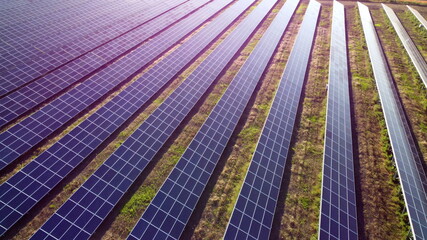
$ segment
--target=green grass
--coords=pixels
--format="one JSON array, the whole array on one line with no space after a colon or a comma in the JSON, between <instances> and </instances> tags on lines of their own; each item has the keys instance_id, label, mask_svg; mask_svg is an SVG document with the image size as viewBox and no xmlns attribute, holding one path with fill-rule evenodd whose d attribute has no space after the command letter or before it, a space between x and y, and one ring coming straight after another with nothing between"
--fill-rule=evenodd
<instances>
[{"instance_id":1,"label":"green grass","mask_svg":"<svg viewBox=\"0 0 427 240\"><path fill-rule=\"evenodd\" d=\"M145 208L155 196L156 192L155 188L151 186L144 186L143 188L139 189L123 207L121 210L121 214L125 216L124 220L128 219L132 219L139 215L139 214L138 210L144 207ZM125 225L127 226L129 231L132 229L133 225L133 221L129 221L129 222L130 223Z\"/></svg>"}]
</instances>

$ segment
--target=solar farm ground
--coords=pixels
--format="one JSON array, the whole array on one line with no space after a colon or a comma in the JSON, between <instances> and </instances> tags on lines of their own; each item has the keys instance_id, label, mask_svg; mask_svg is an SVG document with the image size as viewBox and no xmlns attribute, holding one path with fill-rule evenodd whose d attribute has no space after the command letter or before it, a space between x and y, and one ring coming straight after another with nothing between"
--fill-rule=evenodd
<instances>
[{"instance_id":1,"label":"solar farm ground","mask_svg":"<svg viewBox=\"0 0 427 240\"><path fill-rule=\"evenodd\" d=\"M391 145L357 5L355 1L342 1L345 7L352 130L354 171L357 200L358 239L403 239L412 233L396 168ZM270 235L270 239L318 239L326 115L327 109L329 62L330 57L333 5L333 1L320 1L321 8L304 82L291 142ZM301 0L296 9L277 47L238 122L181 236L182 239L221 239L224 235L272 104L287 62L298 35L309 1ZM279 0L255 29L226 66L171 135L92 235L93 239L124 239L129 235L185 151L244 64L286 2ZM244 11L192 60L153 95L91 153L15 224L4 234L3 239L29 239L55 213L126 140L210 55L264 1L258 0ZM423 162L423 169L427 172L427 90L380 3L363 2L370 10L376 31L378 35L412 134L416 141L416 149ZM0 182L3 186L16 174L83 122L173 53L188 42L234 4L226 4L219 11L160 54L76 115L0 171ZM423 57L427 60L427 31L404 4L410 4L427 19L427 2L414 0L387 3L395 12ZM80 79L66 87L6 124L1 129L3 134L53 102L62 95L83 84L88 79ZM168 26L137 45L143 46L173 26ZM129 51L106 64L122 60ZM30 84L26 83L15 90L16 92ZM2 98L6 97L13 93L7 93Z\"/></svg>"}]
</instances>

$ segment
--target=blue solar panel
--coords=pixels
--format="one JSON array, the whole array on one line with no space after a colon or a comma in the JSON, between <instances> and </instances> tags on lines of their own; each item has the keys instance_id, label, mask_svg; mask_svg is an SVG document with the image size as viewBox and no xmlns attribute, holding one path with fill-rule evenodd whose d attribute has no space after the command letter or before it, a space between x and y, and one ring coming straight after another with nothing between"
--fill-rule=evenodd
<instances>
[{"instance_id":1,"label":"blue solar panel","mask_svg":"<svg viewBox=\"0 0 427 240\"><path fill-rule=\"evenodd\" d=\"M0 76L1 81L0 86L0 96L5 94L60 66L105 43L123 34L159 14L177 5L181 4L185 0L174 0L172 6L165 3L159 4L151 8L138 2L131 4L120 1L121 5L119 9L112 7L114 9L106 9L114 13L105 13L104 17L98 17L95 13L102 12L98 7L94 14L87 14L88 16L95 15L93 20L80 22L74 18L69 21L73 22L69 28L58 24L59 29L53 32L51 37L46 34L41 34L40 39L33 35L50 27L44 27L40 30L32 28L26 25L30 29L18 29L15 25L10 31L6 32L4 38L2 39L5 43L4 48L5 53L1 55L0 59L2 68L8 67L9 69ZM26 33L22 36L14 36L13 31L20 33ZM114 3L106 4L104 2L103 6L109 6Z\"/></svg>"},{"instance_id":2,"label":"blue solar panel","mask_svg":"<svg viewBox=\"0 0 427 240\"><path fill-rule=\"evenodd\" d=\"M262 37L249 57L235 77L226 91L188 147L154 198L129 236L128 239L161 239L165 238L178 239L181 235L217 163L243 112L280 40L287 24L279 15L273 22ZM252 12L254 16L263 17L274 5L276 1L264 1Z\"/></svg>"},{"instance_id":3,"label":"blue solar panel","mask_svg":"<svg viewBox=\"0 0 427 240\"><path fill-rule=\"evenodd\" d=\"M110 24L126 13L122 11L130 10L128 3L121 2L118 4L113 2L108 4L97 1L93 1L79 6L77 10L69 10L71 17L66 18L64 12L59 19L54 17L55 14L48 15L40 18L35 18L20 24L16 24L2 28L3 38L5 44L3 48L5 52L0 59L3 61L7 59L11 65L2 65L2 69L8 70L17 67L22 67L31 62L27 60L42 56L61 46L68 45L70 40L86 35L102 25ZM92 37L97 38L102 36L96 36L101 32L96 32ZM115 14L107 14L113 10ZM27 67L27 71L33 69ZM114 27L113 23L109 28ZM86 24L91 24L90 28Z\"/></svg>"},{"instance_id":4,"label":"blue solar panel","mask_svg":"<svg viewBox=\"0 0 427 240\"><path fill-rule=\"evenodd\" d=\"M358 239L356 200L354 173L353 150L350 105L346 33L344 5L334 0L331 40L328 94L324 155L321 206L319 228L319 239Z\"/></svg>"},{"instance_id":5,"label":"blue solar panel","mask_svg":"<svg viewBox=\"0 0 427 240\"><path fill-rule=\"evenodd\" d=\"M130 186L133 182L155 155L212 83L218 76L235 54L246 39L255 28L256 24L248 29L247 25L241 25L219 46L209 56L186 80L183 84L178 87L166 101L153 112L149 117L76 192L36 234L33 238L38 239L48 235L58 238L62 236L54 232L71 223L91 235L98 225L91 227L93 231L84 230L86 226L79 225L79 215L89 219L94 218L103 220ZM189 62L197 54L198 50L203 49L209 42L222 32L225 27L230 24L247 8L255 1L240 1L228 9L199 33L144 75L141 79L155 78L161 82L173 75ZM87 201L97 201L99 208L95 211L80 211ZM130 89L127 95L131 96L138 88L141 93L146 91L143 86L145 82L141 82ZM175 66L168 73L162 72L164 68L171 65ZM95 183L108 183L103 187L98 187ZM217 61L219 55L222 60ZM239 41L235 40L237 35ZM201 77L205 81L200 81ZM199 86L200 82L204 85ZM61 234L66 233L62 230ZM100 198L95 196L104 196Z\"/></svg>"},{"instance_id":6,"label":"blue solar panel","mask_svg":"<svg viewBox=\"0 0 427 240\"><path fill-rule=\"evenodd\" d=\"M54 96L71 85L86 78L106 64L116 59L131 49L137 46L142 42L148 39L193 10L201 4L200 2L195 4L190 2L168 12L122 36L78 58L64 66L18 90L5 97L0 99L0 127L12 121L51 97Z\"/></svg>"},{"instance_id":7,"label":"blue solar panel","mask_svg":"<svg viewBox=\"0 0 427 240\"><path fill-rule=\"evenodd\" d=\"M59 17L62 15L67 15L67 13L75 13L75 11L79 6L83 4L87 4L88 0L64 1L55 1L43 0L35 2L31 2L24 0L19 0L15 1L2 1L0 5L0 26L8 26L20 23L29 21L40 18L43 18L50 15L54 15L55 17ZM103 2L101 1L93 1L96 2Z\"/></svg>"},{"instance_id":8,"label":"blue solar panel","mask_svg":"<svg viewBox=\"0 0 427 240\"><path fill-rule=\"evenodd\" d=\"M276 94L256 148L241 190L225 233L224 239L268 239L270 234L271 229L281 183L290 144L296 116L313 41L314 35L321 6L317 1L311 1L310 2L293 48L289 58Z\"/></svg>"},{"instance_id":9,"label":"blue solar panel","mask_svg":"<svg viewBox=\"0 0 427 240\"><path fill-rule=\"evenodd\" d=\"M408 8L412 13L418 20L425 29L427 30L427 20L415 9L409 6L407 6Z\"/></svg>"},{"instance_id":10,"label":"blue solar panel","mask_svg":"<svg viewBox=\"0 0 427 240\"><path fill-rule=\"evenodd\" d=\"M419 154L415 145L415 141L409 129L409 124L405 116L393 82L392 76L376 32L368 7L358 2L359 10L373 70L377 86L390 140L402 190L405 201L414 239L427 239L427 180Z\"/></svg>"},{"instance_id":11,"label":"blue solar panel","mask_svg":"<svg viewBox=\"0 0 427 240\"><path fill-rule=\"evenodd\" d=\"M128 7L129 4L118 3L114 3L107 4L101 1L93 1L82 4L78 4L68 8L58 9L58 10L53 6L45 6L46 10L48 9L54 11L49 14L45 13L42 15L36 16L26 21L16 21L12 24L2 28L5 40L17 39L18 43L23 43L24 41L33 42L39 40L44 36L51 37L53 32L58 32L59 29L63 28L68 30L70 27L74 27L76 23L85 24L93 22L94 23L104 23L102 18L105 18L104 14L124 7ZM18 45L18 47L22 47L22 45ZM15 19L18 16L14 16ZM6 19L7 22L10 19Z\"/></svg>"},{"instance_id":12,"label":"blue solar panel","mask_svg":"<svg viewBox=\"0 0 427 240\"><path fill-rule=\"evenodd\" d=\"M2 216L7 216L0 220L1 233L3 233L15 223L19 218L33 207L35 203L41 199L75 167L109 136L125 119L129 117L129 112L137 110L131 102L123 105L129 109L122 108L114 109L109 108L109 106L123 104L126 99L121 98L124 96L130 97L130 96L144 99L136 103L141 104L155 93L152 89L156 83L146 76L152 76L147 74L141 81L137 81L133 86L134 88L123 94L119 94L115 100L100 109L93 115L79 125L55 144L0 186L0 201L3 203L0 209ZM230 2L231 1L217 1L198 11L187 18L186 22L191 22L190 26L186 25L189 29L178 28L178 29L171 28L172 31L181 30L185 32L194 30L196 26L205 21ZM16 191L26 193L21 196L14 197ZM29 187L29 182L35 183L41 185ZM158 67L156 71L147 73L161 73ZM171 74L169 78L173 76L174 69L170 68ZM171 63L170 59L165 63ZM23 201L24 197L28 202ZM146 87L141 87L141 85L146 85ZM140 90L136 89L139 85ZM167 81L166 76L164 81Z\"/></svg>"},{"instance_id":13,"label":"blue solar panel","mask_svg":"<svg viewBox=\"0 0 427 240\"><path fill-rule=\"evenodd\" d=\"M4 132L0 134L0 156L4 156L0 161L0 169L3 168L71 119L103 96L122 82L129 78L147 64L151 62L159 56L170 47L203 22L197 21L191 21L192 18L186 18L171 27L156 36L150 41L136 49L116 62L103 69L99 72L73 89L58 98L21 122ZM207 20L203 15L203 11L210 12L208 8L204 7L195 13ZM201 5L207 0L199 1L188 7L193 9ZM221 0L221 2L230 0Z\"/></svg>"},{"instance_id":14,"label":"blue solar panel","mask_svg":"<svg viewBox=\"0 0 427 240\"><path fill-rule=\"evenodd\" d=\"M419 74L421 79L426 87L427 89L427 64L423 57L417 48L396 15L392 9L384 4L382 4L383 7L395 30L412 61L417 70Z\"/></svg>"},{"instance_id":15,"label":"blue solar panel","mask_svg":"<svg viewBox=\"0 0 427 240\"><path fill-rule=\"evenodd\" d=\"M57 18L59 18L64 15L75 14L75 10L82 4L87 4L88 0L64 1L37 1L37 3L28 4L29 1L19 1L2 1L0 5L0 25L1 27L14 25L33 20L45 19L52 15Z\"/></svg>"}]
</instances>

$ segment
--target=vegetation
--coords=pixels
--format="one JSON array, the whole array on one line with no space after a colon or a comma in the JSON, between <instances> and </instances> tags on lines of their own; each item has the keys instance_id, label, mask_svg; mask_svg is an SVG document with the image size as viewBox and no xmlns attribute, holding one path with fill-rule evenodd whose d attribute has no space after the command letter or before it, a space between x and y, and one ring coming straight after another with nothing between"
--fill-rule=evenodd
<instances>
[{"instance_id":1,"label":"vegetation","mask_svg":"<svg viewBox=\"0 0 427 240\"><path fill-rule=\"evenodd\" d=\"M396 177L396 170L386 127L357 8L355 2L344 0L346 9L352 108L356 166L355 170L361 233L365 239L404 239L408 235L409 225L399 181ZM292 151L288 159L272 234L273 239L317 239L321 188L324 133L329 62L329 50L332 9L332 3L324 0L313 49L292 145ZM200 207L195 211L183 238L201 239L220 239L223 235L242 185L265 120L308 4L308 0L303 0L294 15L282 41L228 145L201 200ZM223 74L218 78L192 112L151 163L96 233L95 238L112 239L123 239L128 235L211 111L284 3L280 0L263 23ZM254 5L184 71L167 85L95 153L78 168L40 204L39 209L32 211L14 233L9 233L8 239L27 239L51 216L126 139L194 70L255 7ZM378 3L369 3L375 26L388 60L402 104L424 160L427 164L427 91L387 17ZM208 22L139 73L136 77L120 86L51 137L10 170L0 176L0 183L4 182L128 86L141 75L167 56L204 27ZM420 28L418 20L404 6L392 5L402 23L422 54L427 60L427 30ZM422 4L427 4L417 0L392 0L380 2ZM21 121L30 113L14 122Z\"/></svg>"},{"instance_id":2,"label":"vegetation","mask_svg":"<svg viewBox=\"0 0 427 240\"><path fill-rule=\"evenodd\" d=\"M408 10L405 9L405 11L395 10L396 13L399 19L400 20L413 41L424 58L427 59L427 42L424 40L427 39L427 29L420 25L420 23L416 17Z\"/></svg>"},{"instance_id":3,"label":"vegetation","mask_svg":"<svg viewBox=\"0 0 427 240\"><path fill-rule=\"evenodd\" d=\"M156 193L183 153L190 142L206 119L213 108L227 88L230 82L237 73L246 58L247 58L261 36L264 29L256 33L253 38L242 51L239 56L220 79L217 80L213 88L208 91L207 98L194 110L190 113L191 119L182 129L178 130L179 134L175 137L173 142L170 146L163 149L164 153L157 159L155 165L134 195L144 194L147 189L155 189ZM130 216L125 213L129 210L125 206L111 224L111 226L104 235L103 239L123 238L127 236L147 206L149 202L139 202L136 215ZM240 23L242 19L236 23L233 26L211 49L217 45ZM199 59L199 63L206 57L211 50L207 53L202 55ZM190 71L186 71L181 75L183 79L190 74ZM245 14L247 15L252 9Z\"/></svg>"},{"instance_id":4,"label":"vegetation","mask_svg":"<svg viewBox=\"0 0 427 240\"><path fill-rule=\"evenodd\" d=\"M391 3L404 4L419 5L423 6L427 5L427 1L426 3L424 0L367 0L364 2L381 3ZM354 2L353 0L341 0L344 1Z\"/></svg>"},{"instance_id":5,"label":"vegetation","mask_svg":"<svg viewBox=\"0 0 427 240\"><path fill-rule=\"evenodd\" d=\"M363 211L364 222L363 233L365 238L380 239L387 238L398 239L402 239L407 233L402 223L402 218L396 213L401 212L399 195L397 191L400 187L396 182L392 181L395 171L390 165L392 160L390 145L384 120L369 57L357 8L355 7L347 9L347 22L349 25L349 40L350 70L352 79L353 101L355 115L354 128L357 137L358 147L357 151L360 168L360 185L361 203ZM384 27L384 22L376 22L378 28ZM379 14L372 12L373 17Z\"/></svg>"},{"instance_id":6,"label":"vegetation","mask_svg":"<svg viewBox=\"0 0 427 240\"><path fill-rule=\"evenodd\" d=\"M384 20L385 27L378 31L394 78L398 92L412 128L413 133L418 143L422 155L427 157L427 132L424 124L427 122L427 90L411 60L387 16L383 10L382 13L382 18L378 18L379 21ZM422 54L423 52L427 58L427 42L425 41L417 46ZM427 31L420 31L418 28L417 36L422 37L427 37ZM415 30L406 22L409 27L409 32ZM414 42L419 41L419 37L415 37Z\"/></svg>"},{"instance_id":7,"label":"vegetation","mask_svg":"<svg viewBox=\"0 0 427 240\"><path fill-rule=\"evenodd\" d=\"M194 239L218 239L223 236L226 225L228 222L248 168L260 134L276 89L281 78L281 74L283 70L298 29L298 26L302 19L303 12L296 15L291 22L280 46L275 55L268 71L263 79L253 104L250 109L245 112L241 124L241 131L237 130L230 141L233 143L233 147L226 152L224 165L206 203L206 206L201 214L200 220L194 228L194 233L191 237ZM307 4L302 4L299 8L305 9ZM261 30L265 30L268 25L261 26ZM279 9L282 5L278 5L275 9ZM248 48L245 48L243 52L247 52Z\"/></svg>"},{"instance_id":8,"label":"vegetation","mask_svg":"<svg viewBox=\"0 0 427 240\"><path fill-rule=\"evenodd\" d=\"M291 158L287 160L291 167L290 172L285 172L285 179L289 179L289 183L283 182L284 185L288 184L284 204L278 208L283 208L284 213L281 217L280 234L280 239L317 239L318 224L319 219L321 184L321 173L323 161L324 129L325 124L327 95L326 86L328 82L330 35L331 27L332 5L323 5L309 65L309 72L304 91L300 121L296 123L297 130L293 145Z\"/></svg>"}]
</instances>

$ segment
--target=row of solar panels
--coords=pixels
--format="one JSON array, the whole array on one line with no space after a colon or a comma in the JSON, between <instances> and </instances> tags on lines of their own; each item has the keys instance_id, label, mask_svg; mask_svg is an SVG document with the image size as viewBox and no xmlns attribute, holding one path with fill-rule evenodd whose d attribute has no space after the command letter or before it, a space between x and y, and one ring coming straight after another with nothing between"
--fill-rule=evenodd
<instances>
[{"instance_id":1,"label":"row of solar panels","mask_svg":"<svg viewBox=\"0 0 427 240\"><path fill-rule=\"evenodd\" d=\"M213 82L220 74L277 1L268 0L261 3L172 94L75 193L36 234L34 238L62 238L71 236L87 239L95 230ZM201 31L150 70L7 181L1 186L2 216L6 216L2 222L3 233L7 230L128 119L146 102L189 63L232 23L253 1L238 1ZM152 237L161 238L179 238L199 198L247 103L262 75L299 1L291 0L285 4L206 121L132 232L130 238ZM287 155L289 148L314 34L321 5L313 1L309 6L283 76L225 235L226 238L265 238L269 235ZM126 79L152 61L218 11L228 5L232 1L217 1L206 4L190 1L182 6L186 11L174 9L166 13L192 14L158 34L153 32L154 40L140 46L120 60L112 64L1 135L4 157L1 162L6 166ZM357 225L349 105L344 7L334 2L334 15L331 46L331 62L325 147L320 238L357 238ZM423 222L416 226L422 216L411 223L416 237L418 227L423 232ZM160 16L140 27L148 25L152 22L171 24ZM417 202L413 202L419 215L426 214Z\"/></svg>"},{"instance_id":2,"label":"row of solar panels","mask_svg":"<svg viewBox=\"0 0 427 240\"><path fill-rule=\"evenodd\" d=\"M54 19L48 19L51 24L39 25L40 29L25 22L23 27L15 26L5 27L2 33L2 41L0 62L2 67L1 73L0 97L58 68L71 61L79 63L79 56L91 54L85 58L93 58L92 54L102 59L106 58L102 65L109 62L110 53L103 54L104 50L117 51L130 49L127 45L120 47L127 42L136 43L142 42L138 38L132 41L132 38L140 37L141 33L130 31L136 29L143 32L141 25L159 15L168 20L176 21L177 19L162 15L169 10L177 8L177 12L183 12L189 8L181 5L187 0L170 0L165 3L160 3L150 8L136 1L131 6L125 1L113 1L110 5L102 1L93 1L89 5L85 4L80 7L91 9L91 13L83 14L78 16L90 16L90 19L83 18L76 18L74 13L68 18L66 23L60 20L58 24ZM202 1L194 4L200 4L207 1ZM99 6L91 6L97 2Z\"/></svg>"},{"instance_id":3,"label":"row of solar panels","mask_svg":"<svg viewBox=\"0 0 427 240\"><path fill-rule=\"evenodd\" d=\"M379 94L382 108L393 153L399 177L411 227L413 237L416 239L427 239L427 180L423 166L423 162L417 149L416 142L411 132L404 110L393 81L391 72L389 68L372 20L368 7L360 3L358 3L361 18L366 41ZM384 5L386 12L389 17L394 15L392 10ZM395 28L398 23L398 18L390 18ZM397 29L399 38L405 29ZM421 61L425 59L417 59Z\"/></svg>"}]
</instances>

